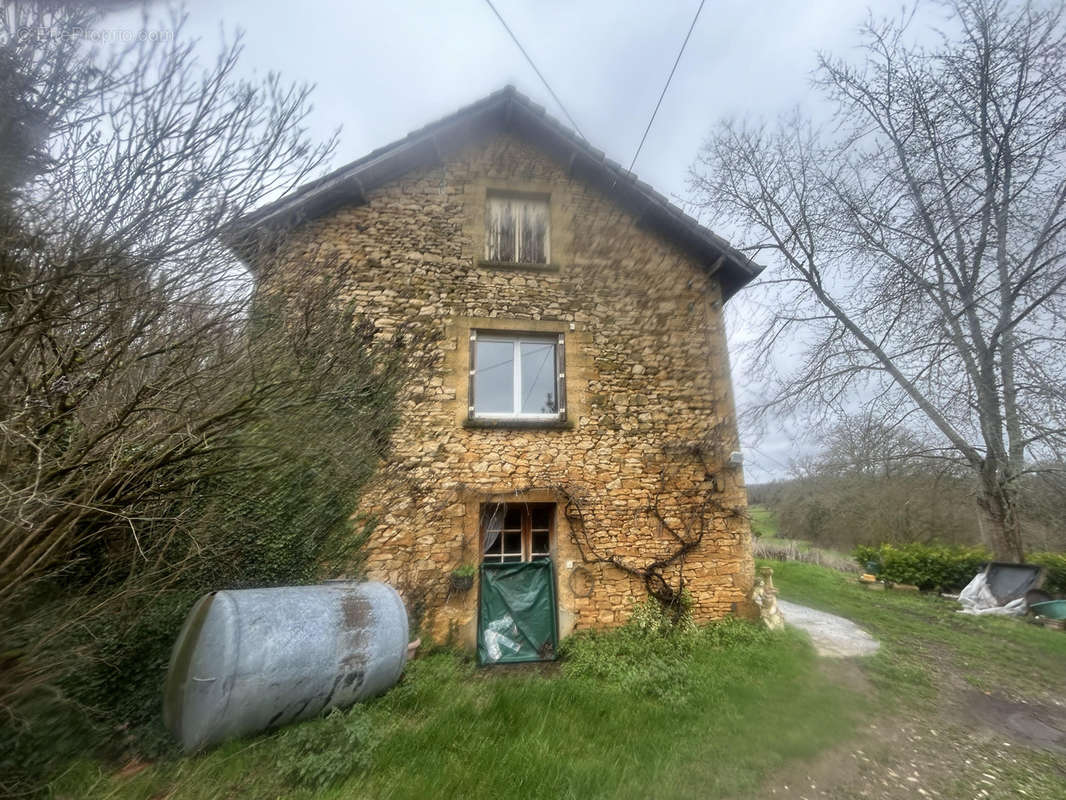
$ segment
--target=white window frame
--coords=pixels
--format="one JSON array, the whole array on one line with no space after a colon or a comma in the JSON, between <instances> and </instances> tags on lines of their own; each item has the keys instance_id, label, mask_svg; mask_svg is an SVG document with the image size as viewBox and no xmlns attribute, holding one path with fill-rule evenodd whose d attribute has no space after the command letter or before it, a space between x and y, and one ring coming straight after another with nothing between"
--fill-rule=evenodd
<instances>
[{"instance_id":1,"label":"white window frame","mask_svg":"<svg viewBox=\"0 0 1066 800\"><path fill-rule=\"evenodd\" d=\"M485 332L471 331L471 362L469 388L470 394L468 407L471 419L496 420L555 421L565 419L565 366L561 357L565 343L564 334L545 334L492 331ZM477 400L475 392L477 365L477 341L505 342L513 344L513 402L513 412L480 412L476 410ZM521 372L521 343L554 344L555 394L557 412L544 414L521 412L522 391Z\"/></svg>"}]
</instances>

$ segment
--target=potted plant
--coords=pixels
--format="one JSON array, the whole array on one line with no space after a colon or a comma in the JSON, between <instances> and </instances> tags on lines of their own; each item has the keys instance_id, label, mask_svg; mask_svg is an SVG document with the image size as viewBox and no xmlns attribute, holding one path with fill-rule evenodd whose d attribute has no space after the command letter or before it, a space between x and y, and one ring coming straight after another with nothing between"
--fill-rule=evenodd
<instances>
[{"instance_id":1,"label":"potted plant","mask_svg":"<svg viewBox=\"0 0 1066 800\"><path fill-rule=\"evenodd\" d=\"M472 588L476 571L476 567L471 564L464 564L452 571L450 578L452 588L459 591L466 591Z\"/></svg>"}]
</instances>

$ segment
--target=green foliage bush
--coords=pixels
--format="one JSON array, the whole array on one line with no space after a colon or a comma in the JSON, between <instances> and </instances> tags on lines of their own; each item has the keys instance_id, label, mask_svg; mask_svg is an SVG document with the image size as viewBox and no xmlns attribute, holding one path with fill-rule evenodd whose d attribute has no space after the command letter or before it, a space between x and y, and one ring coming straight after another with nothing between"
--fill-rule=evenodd
<instances>
[{"instance_id":1,"label":"green foliage bush","mask_svg":"<svg viewBox=\"0 0 1066 800\"><path fill-rule=\"evenodd\" d=\"M1046 577L1043 588L1050 593L1066 595L1066 553L1034 553L1027 558L1030 563L1041 565L1046 568Z\"/></svg>"},{"instance_id":2,"label":"green foliage bush","mask_svg":"<svg viewBox=\"0 0 1066 800\"><path fill-rule=\"evenodd\" d=\"M865 570L867 562L874 562L880 578L890 583L911 584L925 590L958 590L965 586L991 557L988 551L979 547L959 547L947 545L914 543L895 545L886 543L879 546L865 546L854 549L854 557Z\"/></svg>"},{"instance_id":3,"label":"green foliage bush","mask_svg":"<svg viewBox=\"0 0 1066 800\"><path fill-rule=\"evenodd\" d=\"M102 755L118 757L131 752L150 759L176 753L176 746L161 721L162 687L173 643L189 610L197 598L197 592L177 591L165 593L125 609L112 625L95 624L83 631L79 648L85 658L82 669L75 671L61 684L65 694L77 705L84 709L101 730L96 740Z\"/></svg>"},{"instance_id":4,"label":"green foliage bush","mask_svg":"<svg viewBox=\"0 0 1066 800\"><path fill-rule=\"evenodd\" d=\"M890 582L916 585L923 590L958 590L964 587L991 558L990 552L981 547L964 547L936 544L912 544L896 545L886 543L878 546L859 546L854 549L853 555L858 564L865 569L868 562L874 563L881 579ZM1027 561L1047 568L1044 590L1053 593L1066 593L1066 553L1033 553L1028 556Z\"/></svg>"},{"instance_id":5,"label":"green foliage bush","mask_svg":"<svg viewBox=\"0 0 1066 800\"><path fill-rule=\"evenodd\" d=\"M873 564L875 569L880 570L879 556L880 546L870 545L858 545L853 549L852 554L854 559L865 572L869 564Z\"/></svg>"},{"instance_id":6,"label":"green foliage bush","mask_svg":"<svg viewBox=\"0 0 1066 800\"><path fill-rule=\"evenodd\" d=\"M704 626L696 626L687 614L675 623L657 601L650 599L637 606L626 625L615 631L590 631L573 635L563 643L564 670L568 677L609 683L627 694L651 697L665 704L682 704L690 693L693 674L686 664L698 648L729 648L764 643L770 633L760 626L731 618Z\"/></svg>"},{"instance_id":7,"label":"green foliage bush","mask_svg":"<svg viewBox=\"0 0 1066 800\"><path fill-rule=\"evenodd\" d=\"M169 591L113 610L111 617L89 616L83 623L57 629L55 620L78 620L83 598L62 602L53 600L43 607L33 625L21 627L12 643L21 651L33 640L49 641L47 658L69 666L57 681L45 683L21 698L10 724L0 725L0 793L30 793L74 759L87 756L116 761L133 753L148 759L178 753L160 718L162 684L174 639L196 594Z\"/></svg>"},{"instance_id":8,"label":"green foliage bush","mask_svg":"<svg viewBox=\"0 0 1066 800\"><path fill-rule=\"evenodd\" d=\"M368 767L376 738L363 706L357 705L346 711L337 709L329 712L324 718L303 723L286 730L276 737L273 754L278 771L292 788L318 791L337 784Z\"/></svg>"},{"instance_id":9,"label":"green foliage bush","mask_svg":"<svg viewBox=\"0 0 1066 800\"><path fill-rule=\"evenodd\" d=\"M191 473L191 491L167 522L174 530L165 547L148 551L154 571L141 559L143 572L109 576L106 581L75 582L66 572L42 588L25 619L7 631L6 652L30 652L34 642L50 641L48 653L37 647L34 658L55 668L56 676L20 701L20 725L0 726L0 760L4 768L0 788L27 791L56 773L73 757L89 753L116 761L126 757L159 758L177 752L161 721L161 694L171 648L189 609L200 594L216 589L307 583L337 565L351 575L370 525L349 520L361 488L373 472L395 420L395 394L408 353L391 345L376 345L369 330L347 312L322 320L327 341L291 356L291 367L275 363L273 368L312 373L305 387L289 392L280 407L267 403L253 421L235 433L236 446L224 450L213 470L197 464ZM326 377L316 371L329 341L345 350L345 358ZM326 772L331 764L308 767Z\"/></svg>"}]
</instances>

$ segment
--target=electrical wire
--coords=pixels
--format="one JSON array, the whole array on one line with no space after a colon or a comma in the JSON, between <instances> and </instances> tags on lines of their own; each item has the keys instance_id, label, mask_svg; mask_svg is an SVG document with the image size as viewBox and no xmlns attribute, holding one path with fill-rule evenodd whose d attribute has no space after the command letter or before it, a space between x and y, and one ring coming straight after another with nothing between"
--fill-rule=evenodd
<instances>
[{"instance_id":1,"label":"electrical wire","mask_svg":"<svg viewBox=\"0 0 1066 800\"><path fill-rule=\"evenodd\" d=\"M654 110L629 167L629 171L631 172L642 149L663 100L697 21L704 5L705 0L701 0L700 4L696 12L667 79Z\"/></svg>"},{"instance_id":2,"label":"electrical wire","mask_svg":"<svg viewBox=\"0 0 1066 800\"><path fill-rule=\"evenodd\" d=\"M520 42L491 0L484 0L488 5L546 88L582 140L587 140L577 123L565 107L560 99Z\"/></svg>"},{"instance_id":3,"label":"electrical wire","mask_svg":"<svg viewBox=\"0 0 1066 800\"><path fill-rule=\"evenodd\" d=\"M764 451L748 443L747 448L758 455L771 462L778 467L787 471L791 468L778 459L770 455Z\"/></svg>"}]
</instances>

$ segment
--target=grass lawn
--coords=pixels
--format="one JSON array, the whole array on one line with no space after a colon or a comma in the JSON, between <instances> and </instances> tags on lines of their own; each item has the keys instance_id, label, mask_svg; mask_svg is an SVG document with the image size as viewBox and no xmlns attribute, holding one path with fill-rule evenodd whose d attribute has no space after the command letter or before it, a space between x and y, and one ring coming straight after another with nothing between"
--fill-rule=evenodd
<instances>
[{"instance_id":1,"label":"grass lawn","mask_svg":"<svg viewBox=\"0 0 1066 800\"><path fill-rule=\"evenodd\" d=\"M202 757L160 762L132 776L110 773L89 762L80 764L52 786L56 797L140 798L293 797L354 798L507 797L566 798L708 798L755 794L766 775L790 761L809 757L851 735L858 699L820 672L810 644L799 634L772 635L756 629L756 641L719 645L702 636L680 672L653 657L649 677L620 673L611 681L573 675L566 667L529 671L479 669L452 654L439 653L414 661L400 687L359 710L379 736L367 769L317 794L286 782L278 766L287 760L292 737L330 722L317 720L250 741L230 743ZM609 673L618 665L603 663Z\"/></svg>"},{"instance_id":2,"label":"grass lawn","mask_svg":"<svg viewBox=\"0 0 1066 800\"><path fill-rule=\"evenodd\" d=\"M760 562L774 566L774 581L786 599L853 619L882 642L882 650L864 665L865 672L882 692L882 702L922 703L937 690L947 671L956 679L982 691L992 691L1022 698L1066 700L1066 635L1016 620L957 614L958 603L934 595L905 592L871 592L860 585L850 576L804 563Z\"/></svg>"},{"instance_id":3,"label":"grass lawn","mask_svg":"<svg viewBox=\"0 0 1066 800\"><path fill-rule=\"evenodd\" d=\"M748 508L753 533L761 537L774 538L779 536L779 527L776 513L767 507L759 505L751 505Z\"/></svg>"},{"instance_id":4,"label":"grass lawn","mask_svg":"<svg viewBox=\"0 0 1066 800\"><path fill-rule=\"evenodd\" d=\"M751 521L751 527L756 536L753 540L753 551L757 558L771 559L789 561L795 560L843 570L855 567L854 560L850 554L838 550L814 546L807 541L794 539L782 538L777 513L765 506L755 505L748 508Z\"/></svg>"},{"instance_id":5,"label":"grass lawn","mask_svg":"<svg viewBox=\"0 0 1066 800\"><path fill-rule=\"evenodd\" d=\"M850 788L874 786L891 770L897 775L918 776L924 786L948 798L1037 798L1051 800L1066 798L1066 755L1031 746L1011 725L1020 717L1066 725L1066 634L1013 619L960 615L956 602L933 595L864 589L849 576L805 563L762 562L774 568L774 581L786 599L851 618L881 641L880 652L859 662L874 710L852 753L858 751L860 770L852 775ZM847 790L829 796L851 797Z\"/></svg>"},{"instance_id":6,"label":"grass lawn","mask_svg":"<svg viewBox=\"0 0 1066 800\"><path fill-rule=\"evenodd\" d=\"M399 687L340 720L357 719L373 733L374 746L368 757L360 744L330 747L337 718L310 722L251 740L230 743L201 757L172 760L118 772L86 759L53 783L54 797L157 798L483 798L690 798L794 796L861 797L928 797L1059 800L1066 797L1066 755L1026 746L1005 727L1015 709L1066 709L1066 635L1016 621L958 616L954 602L924 595L864 590L849 576L809 564L773 562L776 582L785 598L852 618L883 642L877 655L858 661L818 661L807 641L796 632L774 635L747 627L735 638L731 623L696 636L688 660L671 659L669 647L645 655L638 644L613 650L610 636L591 639L560 665L531 670L483 670L445 651L415 660ZM314 791L289 774L309 740L313 752L355 764L342 781Z\"/></svg>"}]
</instances>

